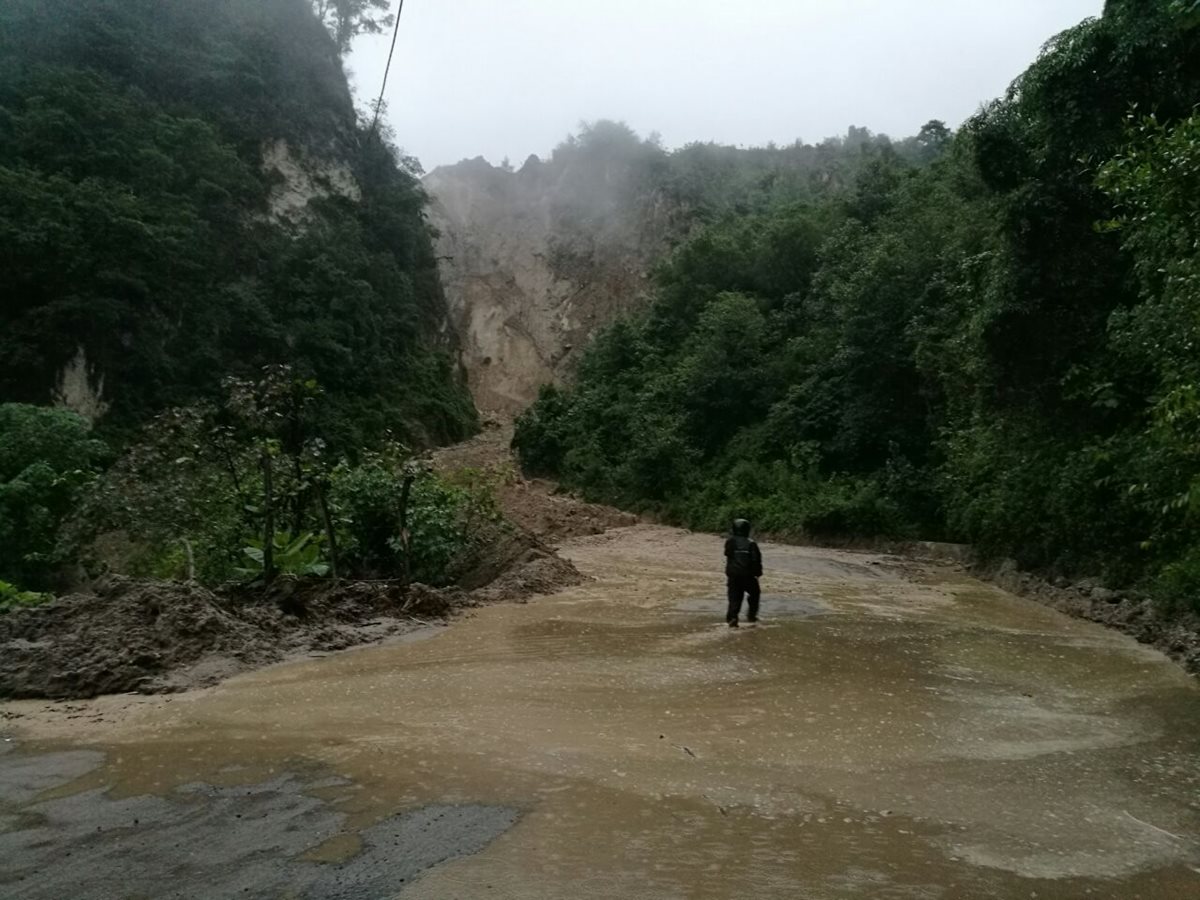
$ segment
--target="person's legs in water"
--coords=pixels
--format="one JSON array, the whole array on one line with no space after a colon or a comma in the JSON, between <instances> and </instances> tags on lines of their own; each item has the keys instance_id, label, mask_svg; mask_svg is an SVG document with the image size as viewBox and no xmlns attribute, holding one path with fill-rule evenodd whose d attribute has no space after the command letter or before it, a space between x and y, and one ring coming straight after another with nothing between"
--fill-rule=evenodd
<instances>
[{"instance_id":1,"label":"person's legs in water","mask_svg":"<svg viewBox=\"0 0 1200 900\"><path fill-rule=\"evenodd\" d=\"M729 627L738 627L738 620L742 605L745 588L740 577L731 574L727 579L728 608L726 620Z\"/></svg>"},{"instance_id":2,"label":"person's legs in water","mask_svg":"<svg viewBox=\"0 0 1200 900\"><path fill-rule=\"evenodd\" d=\"M760 587L758 577L748 577L746 586L748 597L747 622L751 624L757 624L760 599Z\"/></svg>"}]
</instances>

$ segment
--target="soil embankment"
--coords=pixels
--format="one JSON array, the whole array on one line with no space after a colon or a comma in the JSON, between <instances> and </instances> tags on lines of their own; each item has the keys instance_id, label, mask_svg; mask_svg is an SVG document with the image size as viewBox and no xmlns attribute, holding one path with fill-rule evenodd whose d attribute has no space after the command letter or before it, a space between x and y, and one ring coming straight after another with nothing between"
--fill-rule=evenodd
<instances>
[{"instance_id":1,"label":"soil embankment","mask_svg":"<svg viewBox=\"0 0 1200 900\"><path fill-rule=\"evenodd\" d=\"M1065 614L1114 629L1156 649L1174 660L1192 675L1200 675L1200 620L1195 615L1167 614L1148 597L1135 593L1114 591L1088 579L1074 584L1060 578L1059 583L1051 583L1033 574L1020 571L1010 560L996 565L976 565L971 567L972 573L1007 591L1036 601Z\"/></svg>"},{"instance_id":2,"label":"soil embankment","mask_svg":"<svg viewBox=\"0 0 1200 900\"><path fill-rule=\"evenodd\" d=\"M194 584L115 578L97 584L94 593L68 596L42 607L13 611L0 617L0 693L11 698L41 697L67 699L128 692L155 693L182 690L212 683L224 677L300 654L333 651L402 634L424 622L447 617L461 599L448 593L390 583L345 583L280 581L271 592L215 592Z\"/></svg>"}]
</instances>

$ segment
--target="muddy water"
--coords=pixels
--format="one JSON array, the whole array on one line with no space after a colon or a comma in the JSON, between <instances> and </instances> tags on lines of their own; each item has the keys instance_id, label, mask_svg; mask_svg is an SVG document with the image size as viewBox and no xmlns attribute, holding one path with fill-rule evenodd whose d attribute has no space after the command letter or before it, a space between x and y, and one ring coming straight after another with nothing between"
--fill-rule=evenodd
<instances>
[{"instance_id":1,"label":"muddy water","mask_svg":"<svg viewBox=\"0 0 1200 900\"><path fill-rule=\"evenodd\" d=\"M33 704L9 704L24 737L55 751L89 745L104 752L104 764L58 791L68 794L105 787L110 798L165 794L185 784L259 783L292 772L322 772L337 778L338 833L315 836L304 858L329 865L351 864L378 823L422 807L515 810L515 824L479 851L432 867L381 896L412 898L1031 898L1200 898L1200 690L1166 659L1126 639L959 576L866 555L768 546L763 626L735 631L723 628L718 539L641 525L574 542L564 549L594 582L529 604L488 607L428 640L362 650L270 669L186 696L74 706L76 720Z\"/></svg>"}]
</instances>

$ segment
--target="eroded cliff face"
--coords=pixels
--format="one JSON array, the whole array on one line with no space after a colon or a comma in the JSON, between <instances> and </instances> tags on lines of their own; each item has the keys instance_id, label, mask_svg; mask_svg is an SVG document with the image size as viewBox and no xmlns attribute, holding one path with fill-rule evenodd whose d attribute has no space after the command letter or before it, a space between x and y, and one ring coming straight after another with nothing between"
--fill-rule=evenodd
<instances>
[{"instance_id":1,"label":"eroded cliff face","mask_svg":"<svg viewBox=\"0 0 1200 900\"><path fill-rule=\"evenodd\" d=\"M424 181L432 199L429 217L440 233L437 249L444 288L472 394L481 411L509 418L533 402L541 385L567 380L581 351L600 328L646 301L649 271L679 230L677 213L659 192L643 185L644 159L560 159L546 162L533 157L518 171L495 167L480 158L435 170Z\"/></svg>"},{"instance_id":2,"label":"eroded cliff face","mask_svg":"<svg viewBox=\"0 0 1200 900\"><path fill-rule=\"evenodd\" d=\"M334 196L340 196L355 202L362 201L362 191L348 163L341 161L320 160L300 148L293 148L285 138L264 142L262 152L262 168L264 173L275 178L268 200L270 220L277 223L286 223L303 228L314 218L309 206L312 201Z\"/></svg>"}]
</instances>

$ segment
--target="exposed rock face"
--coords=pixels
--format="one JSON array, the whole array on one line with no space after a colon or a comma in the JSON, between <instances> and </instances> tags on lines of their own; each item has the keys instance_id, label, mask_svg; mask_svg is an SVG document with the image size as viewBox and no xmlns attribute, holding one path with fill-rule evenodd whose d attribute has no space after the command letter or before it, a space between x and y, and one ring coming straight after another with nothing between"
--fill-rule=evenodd
<instances>
[{"instance_id":1,"label":"exposed rock face","mask_svg":"<svg viewBox=\"0 0 1200 900\"><path fill-rule=\"evenodd\" d=\"M70 410L94 423L102 417L109 409L109 403L104 397L104 377L95 373L89 363L83 346L79 346L76 354L68 364L61 370L53 397L54 404Z\"/></svg>"},{"instance_id":2,"label":"exposed rock face","mask_svg":"<svg viewBox=\"0 0 1200 900\"><path fill-rule=\"evenodd\" d=\"M341 163L321 162L313 159L302 151L293 151L285 139L265 142L263 149L263 169L267 174L276 176L279 180L272 189L269 199L270 216L274 221L303 226L311 216L308 207L311 200L337 195L357 202L362 199L361 190L348 165Z\"/></svg>"},{"instance_id":3,"label":"exposed rock face","mask_svg":"<svg viewBox=\"0 0 1200 900\"><path fill-rule=\"evenodd\" d=\"M507 417L521 411L534 400L541 385L561 382L570 372L582 349L600 328L644 302L648 292L648 272L678 231L676 210L644 180L645 160L619 157L599 158L557 153L550 163L531 157L518 172L492 166L481 158L434 170L424 181L432 199L430 218L440 233L438 252L444 288L475 402L482 411Z\"/></svg>"}]
</instances>

